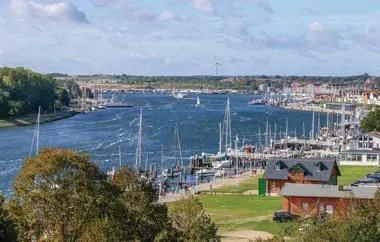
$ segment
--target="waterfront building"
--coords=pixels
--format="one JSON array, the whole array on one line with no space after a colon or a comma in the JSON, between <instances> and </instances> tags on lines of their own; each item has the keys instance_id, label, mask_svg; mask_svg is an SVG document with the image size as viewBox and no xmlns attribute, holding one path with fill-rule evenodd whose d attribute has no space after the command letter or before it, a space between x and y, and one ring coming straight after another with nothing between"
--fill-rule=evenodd
<instances>
[{"instance_id":1,"label":"waterfront building","mask_svg":"<svg viewBox=\"0 0 380 242\"><path fill-rule=\"evenodd\" d=\"M335 159L281 159L277 158L268 161L263 177L266 181L266 193L269 195L277 195L285 183L317 184L326 184L337 185L337 177L340 176L340 171Z\"/></svg>"},{"instance_id":2,"label":"waterfront building","mask_svg":"<svg viewBox=\"0 0 380 242\"><path fill-rule=\"evenodd\" d=\"M345 165L364 166L379 166L380 156L380 151L378 150L362 149L356 149L352 150L347 150L340 152L338 160L339 165Z\"/></svg>"},{"instance_id":3,"label":"waterfront building","mask_svg":"<svg viewBox=\"0 0 380 242\"><path fill-rule=\"evenodd\" d=\"M342 215L345 215L349 206L349 202L353 199L373 199L378 188L376 187L366 187L335 185L313 184L298 184L286 183L279 194L282 196L282 211L288 212L294 215L303 216L314 216L320 213L325 213L329 214L338 213Z\"/></svg>"}]
</instances>

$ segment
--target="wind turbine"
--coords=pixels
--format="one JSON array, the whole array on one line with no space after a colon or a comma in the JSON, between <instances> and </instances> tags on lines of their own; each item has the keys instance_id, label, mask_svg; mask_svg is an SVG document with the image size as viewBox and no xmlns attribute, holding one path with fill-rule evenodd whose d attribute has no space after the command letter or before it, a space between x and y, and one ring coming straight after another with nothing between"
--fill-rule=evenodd
<instances>
[{"instance_id":1,"label":"wind turbine","mask_svg":"<svg viewBox=\"0 0 380 242\"><path fill-rule=\"evenodd\" d=\"M221 62L220 64L215 56L214 60L215 62L214 66L215 68L215 75L218 76L218 66L222 65L221 64Z\"/></svg>"}]
</instances>

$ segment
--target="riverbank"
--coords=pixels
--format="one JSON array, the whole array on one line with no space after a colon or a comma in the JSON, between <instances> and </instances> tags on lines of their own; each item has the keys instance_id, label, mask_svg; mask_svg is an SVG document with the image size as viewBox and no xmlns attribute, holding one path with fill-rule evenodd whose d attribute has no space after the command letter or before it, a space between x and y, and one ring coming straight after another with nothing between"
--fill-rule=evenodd
<instances>
[{"instance_id":1,"label":"riverbank","mask_svg":"<svg viewBox=\"0 0 380 242\"><path fill-rule=\"evenodd\" d=\"M340 110L324 108L319 106L306 105L302 105L296 104L297 105L293 105L281 106L282 108L290 110L304 111L309 112L315 111L316 112L329 113L342 114L351 115L352 113L352 111Z\"/></svg>"},{"instance_id":2,"label":"riverbank","mask_svg":"<svg viewBox=\"0 0 380 242\"><path fill-rule=\"evenodd\" d=\"M35 124L37 119L37 115L26 115L26 116L13 119L0 120L0 128L8 128L20 126L26 126ZM73 116L78 112L72 111L62 111L64 112L59 112L50 114L40 115L40 123L44 123L51 122L68 118Z\"/></svg>"}]
</instances>

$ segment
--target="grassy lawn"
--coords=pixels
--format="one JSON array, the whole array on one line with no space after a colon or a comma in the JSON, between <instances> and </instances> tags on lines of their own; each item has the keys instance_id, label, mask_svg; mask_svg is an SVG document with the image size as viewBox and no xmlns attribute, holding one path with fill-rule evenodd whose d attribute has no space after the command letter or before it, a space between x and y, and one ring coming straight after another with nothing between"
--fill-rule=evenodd
<instances>
[{"instance_id":1,"label":"grassy lawn","mask_svg":"<svg viewBox=\"0 0 380 242\"><path fill-rule=\"evenodd\" d=\"M237 186L235 185L226 186L213 190L216 192L235 193L232 195L200 195L199 198L206 212L218 226L220 232L242 230L248 230L265 231L275 235L283 233L285 225L280 223L272 222L272 213L281 209L281 197L270 197L248 196L240 195L242 192L250 190L257 190L257 183L259 176L258 176L248 178ZM353 181L362 177L366 174L374 171L378 169L377 167L347 166L340 166L341 175L338 179L339 184L351 184ZM173 203L168 203L169 209Z\"/></svg>"},{"instance_id":2,"label":"grassy lawn","mask_svg":"<svg viewBox=\"0 0 380 242\"><path fill-rule=\"evenodd\" d=\"M361 178L368 173L370 173L379 169L378 167L374 167L356 166L339 166L340 171L342 176L338 177L338 183L340 184L349 185L354 181L360 178Z\"/></svg>"},{"instance_id":3,"label":"grassy lawn","mask_svg":"<svg viewBox=\"0 0 380 242\"><path fill-rule=\"evenodd\" d=\"M257 190L258 188L258 178L262 176L254 176L248 178L237 185L228 185L215 189L213 189L213 192L224 193L235 193L240 194L246 191L253 190Z\"/></svg>"},{"instance_id":4,"label":"grassy lawn","mask_svg":"<svg viewBox=\"0 0 380 242\"><path fill-rule=\"evenodd\" d=\"M264 231L271 233L276 232L276 235L281 229L281 225L271 221L273 212L281 209L281 197L264 197L254 196L232 195L201 195L200 199L206 211L219 227L221 231L241 230L248 229Z\"/></svg>"}]
</instances>

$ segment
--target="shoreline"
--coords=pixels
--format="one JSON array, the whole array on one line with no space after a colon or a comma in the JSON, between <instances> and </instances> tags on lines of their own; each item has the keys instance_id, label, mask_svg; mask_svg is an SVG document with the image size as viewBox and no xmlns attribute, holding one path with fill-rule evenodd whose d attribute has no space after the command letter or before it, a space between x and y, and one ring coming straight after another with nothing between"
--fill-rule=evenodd
<instances>
[{"instance_id":1,"label":"shoreline","mask_svg":"<svg viewBox=\"0 0 380 242\"><path fill-rule=\"evenodd\" d=\"M346 115L351 115L352 113L352 111L343 110L339 110L324 108L316 106L307 106L295 105L292 105L288 106L281 106L281 108L289 110L301 111L310 112L316 111L314 112L329 113L342 114L344 113Z\"/></svg>"},{"instance_id":2,"label":"shoreline","mask_svg":"<svg viewBox=\"0 0 380 242\"><path fill-rule=\"evenodd\" d=\"M212 181L198 184L194 186L195 194L205 194L209 193L217 195L217 191L215 194L213 191L215 189L222 188L220 187L234 185L239 186L241 182L242 182L252 177L261 175L265 171L261 170L261 171L256 173L255 175L251 174L251 171L246 172L236 175L229 177L221 178L219 177ZM186 197L192 194L186 194L182 188L179 192L169 192L164 196L160 196L159 201L160 203L164 203L173 202L179 200L184 196ZM252 195L257 195L254 191L249 191L252 193L242 194L247 196ZM230 195L238 195L236 194L227 194Z\"/></svg>"},{"instance_id":3,"label":"shoreline","mask_svg":"<svg viewBox=\"0 0 380 242\"><path fill-rule=\"evenodd\" d=\"M24 126L28 126L36 124L37 115L33 115L33 116L29 115L25 115L25 116L19 118L11 119L0 119L0 129L6 128L10 128ZM60 120L72 117L78 113L74 111L61 111L63 112L59 112L50 114L40 115L40 123L46 123Z\"/></svg>"}]
</instances>

